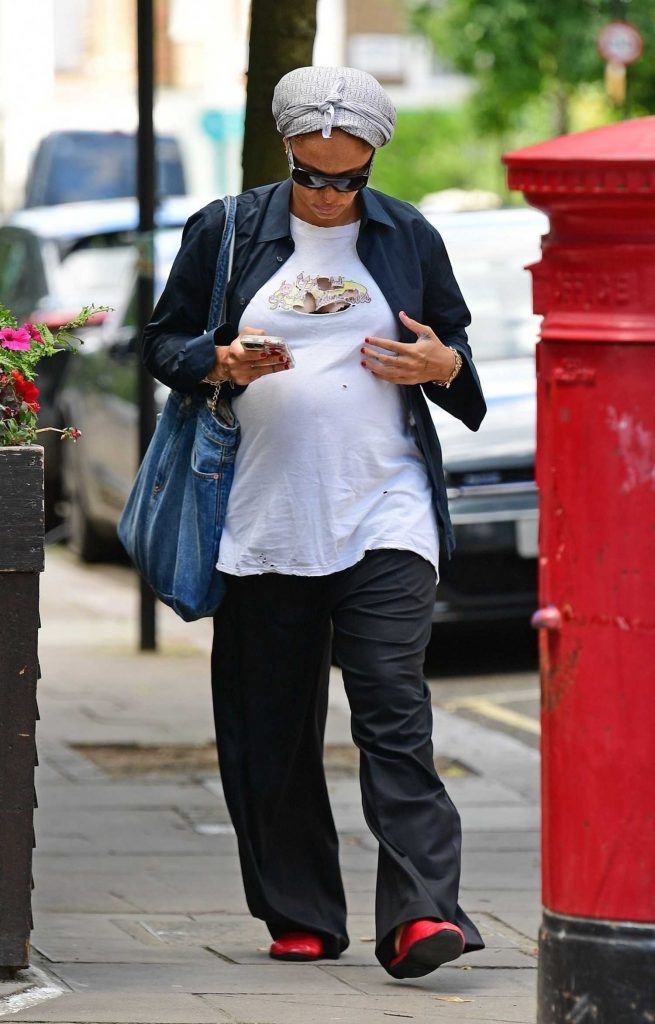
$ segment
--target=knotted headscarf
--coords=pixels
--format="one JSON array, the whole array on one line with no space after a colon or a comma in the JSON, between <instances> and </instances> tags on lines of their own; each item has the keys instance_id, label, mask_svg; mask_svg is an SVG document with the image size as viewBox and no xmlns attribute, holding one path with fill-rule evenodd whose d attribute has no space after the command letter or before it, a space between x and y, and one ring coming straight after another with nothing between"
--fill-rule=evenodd
<instances>
[{"instance_id":1,"label":"knotted headscarf","mask_svg":"<svg viewBox=\"0 0 655 1024\"><path fill-rule=\"evenodd\" d=\"M348 133L363 139L377 149L390 141L396 122L396 112L389 96L373 76L357 69L346 67L311 67L297 68L282 77L274 91L272 109L278 130L284 138L321 130L324 138L330 138L333 128L339 128Z\"/></svg>"}]
</instances>

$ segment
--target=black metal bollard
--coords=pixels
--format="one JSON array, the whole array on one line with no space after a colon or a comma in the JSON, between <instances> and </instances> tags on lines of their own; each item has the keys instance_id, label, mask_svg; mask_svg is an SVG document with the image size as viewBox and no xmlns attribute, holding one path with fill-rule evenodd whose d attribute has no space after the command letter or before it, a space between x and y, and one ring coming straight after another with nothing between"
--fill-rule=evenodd
<instances>
[{"instance_id":1,"label":"black metal bollard","mask_svg":"<svg viewBox=\"0 0 655 1024\"><path fill-rule=\"evenodd\" d=\"M37 642L39 622L39 574L44 568L43 449L39 446L0 447L0 967L25 968L29 963L31 916L32 852L34 844L33 811L35 805L34 772L36 761L35 727L38 716L36 692L38 674Z\"/></svg>"}]
</instances>

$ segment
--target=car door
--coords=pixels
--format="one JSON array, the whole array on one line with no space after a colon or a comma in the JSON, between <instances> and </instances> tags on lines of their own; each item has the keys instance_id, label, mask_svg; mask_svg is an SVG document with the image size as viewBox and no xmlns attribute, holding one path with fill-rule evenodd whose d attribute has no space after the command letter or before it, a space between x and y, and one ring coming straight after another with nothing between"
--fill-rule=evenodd
<instances>
[{"instance_id":1,"label":"car door","mask_svg":"<svg viewBox=\"0 0 655 1024\"><path fill-rule=\"evenodd\" d=\"M20 320L27 318L37 306L40 298L48 292L43 256L40 241L33 233L23 229L7 225L0 228L0 303L8 308Z\"/></svg>"}]
</instances>

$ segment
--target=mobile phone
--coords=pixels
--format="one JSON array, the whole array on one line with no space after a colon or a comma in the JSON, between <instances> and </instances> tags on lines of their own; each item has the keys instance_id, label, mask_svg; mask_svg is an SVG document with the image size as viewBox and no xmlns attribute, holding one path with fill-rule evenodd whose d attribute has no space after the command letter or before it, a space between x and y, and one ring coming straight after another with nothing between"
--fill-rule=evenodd
<instances>
[{"instance_id":1,"label":"mobile phone","mask_svg":"<svg viewBox=\"0 0 655 1024\"><path fill-rule=\"evenodd\" d=\"M290 368L296 364L287 342L284 338L277 336L241 336L240 340L243 347L246 351L261 352L265 352L277 355L283 355L287 358Z\"/></svg>"}]
</instances>

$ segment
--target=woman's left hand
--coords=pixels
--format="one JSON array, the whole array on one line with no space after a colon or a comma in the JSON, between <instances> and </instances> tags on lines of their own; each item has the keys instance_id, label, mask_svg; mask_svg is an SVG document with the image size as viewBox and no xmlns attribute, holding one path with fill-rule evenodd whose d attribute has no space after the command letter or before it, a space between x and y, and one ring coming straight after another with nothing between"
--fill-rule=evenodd
<instances>
[{"instance_id":1,"label":"woman's left hand","mask_svg":"<svg viewBox=\"0 0 655 1024\"><path fill-rule=\"evenodd\" d=\"M361 351L363 356L362 365L371 371L376 377L396 384L419 384L434 381L447 381L454 369L455 357L453 350L442 343L430 326L420 324L401 311L399 316L403 324L417 335L417 341L412 344L374 337L367 337Z\"/></svg>"}]
</instances>

